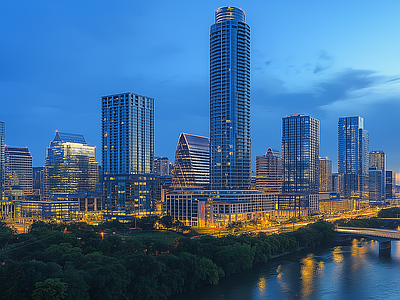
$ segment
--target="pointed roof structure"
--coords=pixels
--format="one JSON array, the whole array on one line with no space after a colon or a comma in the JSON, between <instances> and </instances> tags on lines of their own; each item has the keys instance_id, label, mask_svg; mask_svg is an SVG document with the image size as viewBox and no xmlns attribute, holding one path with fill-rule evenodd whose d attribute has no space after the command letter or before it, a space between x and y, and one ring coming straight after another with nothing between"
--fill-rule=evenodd
<instances>
[{"instance_id":1,"label":"pointed roof structure","mask_svg":"<svg viewBox=\"0 0 400 300\"><path fill-rule=\"evenodd\" d=\"M184 133L181 133L177 146L174 167L173 186L176 188L207 188L209 185L209 175L210 153L210 146L209 139L206 137Z\"/></svg>"},{"instance_id":2,"label":"pointed roof structure","mask_svg":"<svg viewBox=\"0 0 400 300\"><path fill-rule=\"evenodd\" d=\"M74 143L78 143L82 144L87 145L87 143L83 135L79 134L65 133L56 131L56 133L55 137L53 141L57 141Z\"/></svg>"}]
</instances>

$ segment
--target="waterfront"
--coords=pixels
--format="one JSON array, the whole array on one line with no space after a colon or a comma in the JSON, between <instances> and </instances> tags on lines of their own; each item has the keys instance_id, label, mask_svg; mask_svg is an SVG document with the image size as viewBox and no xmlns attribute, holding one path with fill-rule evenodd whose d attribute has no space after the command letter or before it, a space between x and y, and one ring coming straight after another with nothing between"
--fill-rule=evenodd
<instances>
[{"instance_id":1,"label":"waterfront","mask_svg":"<svg viewBox=\"0 0 400 300\"><path fill-rule=\"evenodd\" d=\"M185 299L198 300L236 300L249 299L253 300L270 299L388 299L399 299L400 291L399 277L400 265L400 241L392 241L392 248L390 253L379 254L379 243L373 240L363 239L354 239L347 244L302 251L284 256L256 266L250 270L222 279L219 285L202 287L171 298L169 300L181 300Z\"/></svg>"}]
</instances>

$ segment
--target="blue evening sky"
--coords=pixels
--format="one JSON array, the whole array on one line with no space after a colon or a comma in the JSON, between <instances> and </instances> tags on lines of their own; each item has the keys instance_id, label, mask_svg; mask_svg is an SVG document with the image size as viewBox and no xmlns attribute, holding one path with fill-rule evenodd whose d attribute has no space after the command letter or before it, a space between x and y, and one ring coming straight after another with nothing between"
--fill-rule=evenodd
<instances>
[{"instance_id":1,"label":"blue evening sky","mask_svg":"<svg viewBox=\"0 0 400 300\"><path fill-rule=\"evenodd\" d=\"M155 156L168 156L173 163L179 134L183 132L209 136L209 28L214 22L214 12L218 7L230 5L242 8L246 14L246 22L251 26L251 77L252 157L254 170L255 156L264 154L269 147L281 149L281 118L288 114L299 113L309 114L321 121L320 156L330 158L337 171L337 122L339 117L359 115L365 118L365 128L370 132L370 150L385 150L388 170L400 171L400 140L397 136L400 116L400 40L398 36L400 25L400 1L394 1L187 1L82 1L2 0L0 8L0 90L1 94L0 119L6 122L6 144L12 146L28 146L33 156L34 166L43 166L47 148L54 137L55 130L83 134L89 144L97 146L97 160L101 162L100 122L101 96L128 91L155 98Z\"/></svg>"}]
</instances>

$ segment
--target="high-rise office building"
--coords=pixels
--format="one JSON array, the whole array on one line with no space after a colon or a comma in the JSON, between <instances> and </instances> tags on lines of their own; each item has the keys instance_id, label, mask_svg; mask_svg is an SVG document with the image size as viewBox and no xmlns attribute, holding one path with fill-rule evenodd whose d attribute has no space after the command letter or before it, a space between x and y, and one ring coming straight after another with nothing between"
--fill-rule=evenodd
<instances>
[{"instance_id":1,"label":"high-rise office building","mask_svg":"<svg viewBox=\"0 0 400 300\"><path fill-rule=\"evenodd\" d=\"M145 174L153 172L154 154L154 99L131 93L123 93L114 95L102 96L102 166L104 174Z\"/></svg>"},{"instance_id":2,"label":"high-rise office building","mask_svg":"<svg viewBox=\"0 0 400 300\"><path fill-rule=\"evenodd\" d=\"M368 188L369 194L369 201L372 202L382 202L384 197L384 194L382 194L383 189L382 186L384 183L382 179L384 176L383 177L383 172L382 170L377 168L377 167L370 166L369 169L369 174L368 178L369 186L368 184L369 190Z\"/></svg>"},{"instance_id":3,"label":"high-rise office building","mask_svg":"<svg viewBox=\"0 0 400 300\"><path fill-rule=\"evenodd\" d=\"M5 196L9 197L12 196L17 196L32 195L33 191L33 187L32 174L33 170L32 163L32 157L27 147L25 148L21 148L11 147L5 146Z\"/></svg>"},{"instance_id":4,"label":"high-rise office building","mask_svg":"<svg viewBox=\"0 0 400 300\"><path fill-rule=\"evenodd\" d=\"M395 194L394 189L396 185L396 175L394 171L386 171L385 177L386 181L385 188L385 199L391 199L395 198Z\"/></svg>"},{"instance_id":5,"label":"high-rise office building","mask_svg":"<svg viewBox=\"0 0 400 300\"><path fill-rule=\"evenodd\" d=\"M170 174L170 163L168 157L155 157L154 162L154 172L156 176L169 176Z\"/></svg>"},{"instance_id":6,"label":"high-rise office building","mask_svg":"<svg viewBox=\"0 0 400 300\"><path fill-rule=\"evenodd\" d=\"M95 147L88 145L83 135L78 134L64 133L56 131L55 137L47 149L47 155L45 159L45 173L44 196L45 200L52 199L57 194L75 194L80 191L95 191L95 187L98 180L98 164L95 160Z\"/></svg>"},{"instance_id":7,"label":"high-rise office building","mask_svg":"<svg viewBox=\"0 0 400 300\"><path fill-rule=\"evenodd\" d=\"M171 185L175 188L209 188L210 160L210 148L209 139L206 137L184 133L181 133L178 142L175 159L174 166L173 184Z\"/></svg>"},{"instance_id":8,"label":"high-rise office building","mask_svg":"<svg viewBox=\"0 0 400 300\"><path fill-rule=\"evenodd\" d=\"M339 193L339 174L337 173L332 173L332 191L338 193Z\"/></svg>"},{"instance_id":9,"label":"high-rise office building","mask_svg":"<svg viewBox=\"0 0 400 300\"><path fill-rule=\"evenodd\" d=\"M314 194L319 192L319 173L318 169L319 161L319 121L312 117L300 114L296 114L287 116L282 119L282 146L283 168L283 193L297 193Z\"/></svg>"},{"instance_id":10,"label":"high-rise office building","mask_svg":"<svg viewBox=\"0 0 400 300\"><path fill-rule=\"evenodd\" d=\"M363 200L368 200L368 183L369 161L369 136L368 131L364 129L364 122L363 117L355 116L353 117L343 117L339 118L338 127L338 162L339 184L339 191L342 197L347 198L351 198Z\"/></svg>"},{"instance_id":11,"label":"high-rise office building","mask_svg":"<svg viewBox=\"0 0 400 300\"><path fill-rule=\"evenodd\" d=\"M210 30L210 132L211 154L211 189L248 189L250 185L251 165L250 113L250 27L245 22L245 13L241 9L233 7L221 7L215 11L215 21Z\"/></svg>"},{"instance_id":12,"label":"high-rise office building","mask_svg":"<svg viewBox=\"0 0 400 300\"><path fill-rule=\"evenodd\" d=\"M102 97L102 160L104 193L103 198L103 207L106 211L107 216L115 215L128 218L135 214L150 212L154 208L156 182L154 173L154 99L129 92Z\"/></svg>"},{"instance_id":13,"label":"high-rise office building","mask_svg":"<svg viewBox=\"0 0 400 300\"><path fill-rule=\"evenodd\" d=\"M5 157L5 123L4 121L0 121L0 201L4 195L4 179L5 173L4 175L5 169L4 170Z\"/></svg>"},{"instance_id":14,"label":"high-rise office building","mask_svg":"<svg viewBox=\"0 0 400 300\"><path fill-rule=\"evenodd\" d=\"M275 193L277 194L282 192L282 159L281 155L278 151L268 148L268 149L265 155L256 157L256 189L263 193Z\"/></svg>"},{"instance_id":15,"label":"high-rise office building","mask_svg":"<svg viewBox=\"0 0 400 300\"><path fill-rule=\"evenodd\" d=\"M308 209L314 211L318 210L319 174L319 120L302 114L294 114L288 115L282 119L282 146L283 168L283 183L282 194L279 198L278 208L295 210Z\"/></svg>"},{"instance_id":16,"label":"high-rise office building","mask_svg":"<svg viewBox=\"0 0 400 300\"><path fill-rule=\"evenodd\" d=\"M381 200L376 199L376 201L384 201L385 195L385 185L386 179L385 181L386 169L386 156L384 152L385 151L371 151L369 154L369 161L370 167L375 168L377 169L375 170L381 170L381 184L380 182L381 191L379 192L381 199ZM369 181L370 190L371 192L371 187L372 183L370 182Z\"/></svg>"},{"instance_id":17,"label":"high-rise office building","mask_svg":"<svg viewBox=\"0 0 400 300\"><path fill-rule=\"evenodd\" d=\"M333 191L332 186L332 161L326 157L324 158L319 158L319 191L322 192L329 192Z\"/></svg>"},{"instance_id":18,"label":"high-rise office building","mask_svg":"<svg viewBox=\"0 0 400 300\"><path fill-rule=\"evenodd\" d=\"M44 167L33 167L33 194L42 196L44 195L44 191L45 177Z\"/></svg>"}]
</instances>

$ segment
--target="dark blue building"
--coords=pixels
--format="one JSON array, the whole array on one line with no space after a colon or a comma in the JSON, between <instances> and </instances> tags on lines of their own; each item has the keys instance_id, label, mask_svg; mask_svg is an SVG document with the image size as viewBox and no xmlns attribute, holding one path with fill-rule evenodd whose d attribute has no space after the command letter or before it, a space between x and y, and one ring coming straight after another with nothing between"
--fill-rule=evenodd
<instances>
[{"instance_id":1,"label":"dark blue building","mask_svg":"<svg viewBox=\"0 0 400 300\"><path fill-rule=\"evenodd\" d=\"M215 11L215 23L211 26L210 35L210 132L211 154L211 189L246 189L250 188L251 160L250 117L250 27L245 22L245 13L241 9L232 7L221 7Z\"/></svg>"},{"instance_id":2,"label":"dark blue building","mask_svg":"<svg viewBox=\"0 0 400 300\"><path fill-rule=\"evenodd\" d=\"M368 131L364 129L364 121L362 117L356 116L352 117L343 117L339 118L338 127L338 162L339 184L339 191L342 198L351 198L367 200L368 198L368 183L369 161L369 136Z\"/></svg>"},{"instance_id":3,"label":"dark blue building","mask_svg":"<svg viewBox=\"0 0 400 300\"><path fill-rule=\"evenodd\" d=\"M279 197L278 209L293 209L297 210L304 209L318 210L319 176L319 121L309 116L301 114L288 115L282 119L282 145L283 181L282 192L284 196Z\"/></svg>"}]
</instances>

